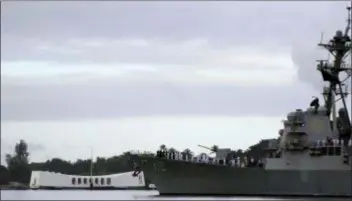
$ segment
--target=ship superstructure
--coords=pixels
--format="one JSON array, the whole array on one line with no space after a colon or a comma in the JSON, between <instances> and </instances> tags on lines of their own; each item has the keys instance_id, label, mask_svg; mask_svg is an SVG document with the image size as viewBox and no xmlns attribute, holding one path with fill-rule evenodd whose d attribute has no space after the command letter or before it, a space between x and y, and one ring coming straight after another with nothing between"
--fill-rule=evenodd
<instances>
[{"instance_id":1,"label":"ship superstructure","mask_svg":"<svg viewBox=\"0 0 352 201\"><path fill-rule=\"evenodd\" d=\"M322 105L318 98L314 98L306 110L297 109L287 114L287 118L283 122L283 128L279 130L279 137L268 142L265 158L255 158L246 157L240 158L230 157L231 150L224 149L213 158L204 157L200 158L189 157L181 153L159 153L157 157L147 157L135 156L135 160L140 161L140 167L156 187L161 194L194 195L258 195L339 196L352 196L352 172L351 149L352 143L351 132L352 128L346 99L349 95L345 82L351 77L351 67L347 65L346 58L351 51L351 8L348 7L348 22L345 31L338 30L328 43L318 43L330 53L333 59L323 60L318 60L317 71L321 73L323 80L326 84L322 89L323 101ZM342 107L336 111L337 101L342 102Z\"/></svg>"}]
</instances>

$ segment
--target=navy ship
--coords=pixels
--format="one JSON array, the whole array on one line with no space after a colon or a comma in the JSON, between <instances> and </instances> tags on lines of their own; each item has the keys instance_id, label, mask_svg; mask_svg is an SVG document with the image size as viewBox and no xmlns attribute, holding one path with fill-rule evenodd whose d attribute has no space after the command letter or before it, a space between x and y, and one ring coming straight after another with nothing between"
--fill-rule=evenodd
<instances>
[{"instance_id":1,"label":"navy ship","mask_svg":"<svg viewBox=\"0 0 352 201\"><path fill-rule=\"evenodd\" d=\"M144 156L133 153L132 158L136 164L135 176L142 170L146 176L156 187L160 195L197 195L228 196L232 195L263 196L293 196L352 197L351 123L346 102L348 95L345 82L351 77L351 69L346 62L346 58L351 49L350 27L351 23L351 8L348 6L348 23L344 31L338 30L328 43L319 43L320 47L325 48L334 59L317 61L317 72L321 73L323 81L327 84L323 87L322 94L325 102L320 106L319 98L315 98L306 109L297 109L287 114L287 118L283 122L283 127L279 130L277 138L266 140L266 148L263 157L254 157L248 156L234 157L232 149L212 149L217 155L212 158L203 154L197 157L191 156L186 153L158 151L156 156ZM343 106L337 110L336 106L337 101L341 101ZM340 79L345 73L346 79Z\"/></svg>"}]
</instances>

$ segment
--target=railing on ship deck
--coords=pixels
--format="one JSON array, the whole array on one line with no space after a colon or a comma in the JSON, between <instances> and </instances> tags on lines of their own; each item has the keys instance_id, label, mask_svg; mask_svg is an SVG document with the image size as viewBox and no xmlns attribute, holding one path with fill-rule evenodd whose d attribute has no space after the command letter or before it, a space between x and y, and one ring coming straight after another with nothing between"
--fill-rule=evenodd
<instances>
[{"instance_id":1,"label":"railing on ship deck","mask_svg":"<svg viewBox=\"0 0 352 201\"><path fill-rule=\"evenodd\" d=\"M180 152L174 152L162 151L158 150L156 156L156 157L163 158L170 160L175 160L188 162L193 163L199 163L215 165L234 167L238 168L251 167L261 168L264 167L264 159L256 159L252 157L238 157L231 159L219 159L210 157L206 155L202 155L194 157L184 153ZM311 156L325 156L323 155L332 156L342 156L343 158L347 158L347 153L346 148L347 146L352 147L352 141L350 140L345 142L341 140L334 139L330 142L325 140L319 140L304 149L309 149ZM280 158L281 156L280 152L272 152L276 154L266 157L269 158ZM144 154L137 151L137 152L134 151L130 153L140 154ZM348 164L347 159L343 162ZM287 147L284 149L292 149Z\"/></svg>"},{"instance_id":2,"label":"railing on ship deck","mask_svg":"<svg viewBox=\"0 0 352 201\"><path fill-rule=\"evenodd\" d=\"M193 163L199 163L215 165L234 167L259 167L257 168L263 167L263 163L261 159L257 160L253 158L247 157L237 157L233 159L219 159L210 157L206 155L202 155L194 157L180 152L157 151L157 157L165 158L169 160L175 160L188 162Z\"/></svg>"}]
</instances>

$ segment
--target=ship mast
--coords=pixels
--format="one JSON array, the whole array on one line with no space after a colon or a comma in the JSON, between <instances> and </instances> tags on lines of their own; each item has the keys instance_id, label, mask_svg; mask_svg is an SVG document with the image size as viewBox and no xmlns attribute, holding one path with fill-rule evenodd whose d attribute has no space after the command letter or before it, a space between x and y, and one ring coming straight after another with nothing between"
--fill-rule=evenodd
<instances>
[{"instance_id":1,"label":"ship mast","mask_svg":"<svg viewBox=\"0 0 352 201\"><path fill-rule=\"evenodd\" d=\"M347 21L349 30L345 30L346 33L350 32L351 38L352 36L352 31L351 27L352 21L352 0L350 3L350 6L347 7L348 13L348 17ZM350 61L349 65L350 69L349 68L348 74L350 78L351 97L351 98L350 100L352 105L352 66L352 44L350 41ZM350 137L352 140L352 122L350 123L351 127L351 132ZM351 172L352 170L352 163L351 165ZM352 106L351 108L351 113L352 111Z\"/></svg>"},{"instance_id":2,"label":"ship mast","mask_svg":"<svg viewBox=\"0 0 352 201\"><path fill-rule=\"evenodd\" d=\"M340 30L336 31L335 36L327 43L319 43L318 46L324 47L333 57L333 61L331 62L328 60L318 60L317 70L321 72L324 81L328 82L328 86L324 87L323 93L325 102L325 107L327 110L327 115L332 117L332 127L335 134L337 133L336 108L336 102L342 100L345 117L345 126L347 126L348 134L352 139L352 136L350 132L351 128L351 122L346 102L346 98L348 94L347 90L343 90L343 82L350 77L350 73L351 69L348 67L344 61L348 53L351 49L351 40L350 36L351 24L351 7L347 7L348 15L347 25L344 32ZM347 73L348 77L341 81L340 78L340 73L343 72ZM341 97L336 100L335 97Z\"/></svg>"},{"instance_id":3,"label":"ship mast","mask_svg":"<svg viewBox=\"0 0 352 201\"><path fill-rule=\"evenodd\" d=\"M347 20L348 26L346 28L345 32L348 33L348 31L350 31L351 38L352 36L352 30L350 26L351 26L352 20L351 18L352 14L352 0L349 7L347 7L348 13L348 22ZM351 185L350 187L352 192L352 162L350 165L350 172L351 170L350 177L350 181ZM352 122L351 124L350 135L350 139L352 139ZM350 79L350 83L351 91L352 89L352 76ZM350 54L352 54L352 45L350 43ZM350 57L350 65L352 65L352 55ZM349 74L351 77L352 75L352 69L350 69ZM352 103L352 91L351 92L351 105ZM352 111L352 106L351 108L351 113ZM352 197L352 193L351 194L351 199ZM350 153L350 157L351 159L351 155ZM348 30L347 28L349 28L349 30Z\"/></svg>"}]
</instances>

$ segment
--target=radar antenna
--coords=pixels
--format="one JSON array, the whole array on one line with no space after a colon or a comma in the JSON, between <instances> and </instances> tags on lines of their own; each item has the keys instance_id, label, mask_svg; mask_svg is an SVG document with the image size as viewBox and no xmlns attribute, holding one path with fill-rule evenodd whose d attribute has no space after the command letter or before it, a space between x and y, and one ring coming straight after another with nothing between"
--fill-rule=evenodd
<instances>
[{"instance_id":1,"label":"radar antenna","mask_svg":"<svg viewBox=\"0 0 352 201\"><path fill-rule=\"evenodd\" d=\"M336 130L336 112L335 110L336 100L335 96L340 96L339 100L342 100L344 112L348 122L349 130L351 130L351 122L348 113L348 109L346 103L346 99L348 92L343 89L344 84L343 83L346 79L342 81L340 80L339 75L343 72L347 74L347 78L351 76L349 72L351 69L345 62L344 60L351 49L351 40L349 31L351 30L351 7L347 7L348 15L347 25L345 29L345 34L341 30L337 30L334 37L327 44L319 43L318 45L325 48L333 57L331 62L328 60L318 60L317 70L321 72L324 81L328 82L328 86L324 88L324 92L323 92L327 114L328 116L332 115L334 133Z\"/></svg>"}]
</instances>

